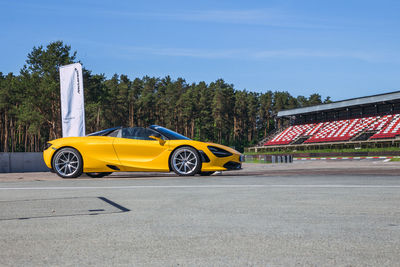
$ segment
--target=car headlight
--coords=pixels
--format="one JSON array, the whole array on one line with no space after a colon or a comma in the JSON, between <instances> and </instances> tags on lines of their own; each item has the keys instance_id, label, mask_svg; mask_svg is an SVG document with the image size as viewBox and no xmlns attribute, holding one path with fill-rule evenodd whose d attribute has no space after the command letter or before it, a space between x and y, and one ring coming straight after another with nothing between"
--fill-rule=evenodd
<instances>
[{"instance_id":1,"label":"car headlight","mask_svg":"<svg viewBox=\"0 0 400 267\"><path fill-rule=\"evenodd\" d=\"M217 157L227 157L232 155L233 154L223 149L216 147L212 146L208 146L208 149Z\"/></svg>"},{"instance_id":2,"label":"car headlight","mask_svg":"<svg viewBox=\"0 0 400 267\"><path fill-rule=\"evenodd\" d=\"M52 146L52 144L48 142L44 145L44 149L42 150L46 150Z\"/></svg>"},{"instance_id":3,"label":"car headlight","mask_svg":"<svg viewBox=\"0 0 400 267\"><path fill-rule=\"evenodd\" d=\"M244 155L240 155L239 159L241 163L242 162L245 162L245 156Z\"/></svg>"}]
</instances>

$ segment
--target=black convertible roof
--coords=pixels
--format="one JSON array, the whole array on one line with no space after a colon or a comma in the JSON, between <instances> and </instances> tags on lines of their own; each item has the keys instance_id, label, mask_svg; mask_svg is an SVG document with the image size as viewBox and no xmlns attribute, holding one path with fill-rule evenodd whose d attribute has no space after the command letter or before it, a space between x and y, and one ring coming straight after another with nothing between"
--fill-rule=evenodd
<instances>
[{"instance_id":1,"label":"black convertible roof","mask_svg":"<svg viewBox=\"0 0 400 267\"><path fill-rule=\"evenodd\" d=\"M117 127L115 127L103 130L86 135L88 136L104 136L118 129L120 129L123 127L121 126Z\"/></svg>"}]
</instances>

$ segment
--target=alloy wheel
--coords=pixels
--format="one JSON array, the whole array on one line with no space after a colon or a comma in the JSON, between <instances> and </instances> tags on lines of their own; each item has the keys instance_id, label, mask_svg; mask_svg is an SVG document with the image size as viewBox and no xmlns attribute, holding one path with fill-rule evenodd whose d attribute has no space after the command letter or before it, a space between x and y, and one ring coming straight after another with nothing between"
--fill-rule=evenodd
<instances>
[{"instance_id":1,"label":"alloy wheel","mask_svg":"<svg viewBox=\"0 0 400 267\"><path fill-rule=\"evenodd\" d=\"M180 175L193 175L198 172L197 171L200 163L199 158L194 149L190 148L179 148L173 155L172 162L173 168L176 173Z\"/></svg>"},{"instance_id":2,"label":"alloy wheel","mask_svg":"<svg viewBox=\"0 0 400 267\"><path fill-rule=\"evenodd\" d=\"M81 166L80 165L81 160L80 159L80 155L76 154L78 153L71 149L63 149L59 151L58 151L56 155L55 154L54 162L53 166L55 170L61 177L66 177L64 178L70 177L74 177L78 173Z\"/></svg>"}]
</instances>

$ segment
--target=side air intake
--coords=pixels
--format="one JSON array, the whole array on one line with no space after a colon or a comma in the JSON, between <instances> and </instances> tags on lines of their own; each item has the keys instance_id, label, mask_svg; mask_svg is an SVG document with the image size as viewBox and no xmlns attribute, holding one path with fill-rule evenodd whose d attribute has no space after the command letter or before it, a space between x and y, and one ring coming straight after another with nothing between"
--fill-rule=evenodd
<instances>
[{"instance_id":1,"label":"side air intake","mask_svg":"<svg viewBox=\"0 0 400 267\"><path fill-rule=\"evenodd\" d=\"M112 165L106 165L107 167L113 170L119 170L117 171L121 170L116 166Z\"/></svg>"}]
</instances>

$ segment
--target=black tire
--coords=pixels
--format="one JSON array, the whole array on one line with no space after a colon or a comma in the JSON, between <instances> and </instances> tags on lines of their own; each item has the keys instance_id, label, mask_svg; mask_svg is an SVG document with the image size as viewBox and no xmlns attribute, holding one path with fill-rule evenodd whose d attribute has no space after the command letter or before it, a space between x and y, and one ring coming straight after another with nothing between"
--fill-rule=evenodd
<instances>
[{"instance_id":1,"label":"black tire","mask_svg":"<svg viewBox=\"0 0 400 267\"><path fill-rule=\"evenodd\" d=\"M196 149L188 146L183 146L175 150L171 156L170 160L170 164L171 168L177 175L182 176L192 176L200 172L201 168L201 160L199 154Z\"/></svg>"},{"instance_id":2,"label":"black tire","mask_svg":"<svg viewBox=\"0 0 400 267\"><path fill-rule=\"evenodd\" d=\"M94 173L84 173L88 176L92 178L101 178L109 175L113 173L111 172L98 172Z\"/></svg>"},{"instance_id":3,"label":"black tire","mask_svg":"<svg viewBox=\"0 0 400 267\"><path fill-rule=\"evenodd\" d=\"M57 151L54 155L52 161L52 165L53 169L57 175L63 178L77 178L82 174L83 170L83 162L81 154L74 148L66 147L67 148L62 148Z\"/></svg>"},{"instance_id":4,"label":"black tire","mask_svg":"<svg viewBox=\"0 0 400 267\"><path fill-rule=\"evenodd\" d=\"M214 173L216 172L214 171L208 171L206 172L200 172L200 175L203 176L209 176L213 174Z\"/></svg>"}]
</instances>

